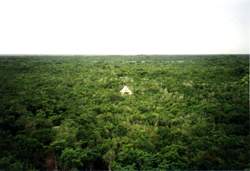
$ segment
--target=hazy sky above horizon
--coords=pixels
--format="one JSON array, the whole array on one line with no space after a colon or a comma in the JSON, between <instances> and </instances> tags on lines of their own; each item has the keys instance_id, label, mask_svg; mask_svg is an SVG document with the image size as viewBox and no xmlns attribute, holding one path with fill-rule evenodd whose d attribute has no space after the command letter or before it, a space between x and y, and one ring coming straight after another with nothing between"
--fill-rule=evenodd
<instances>
[{"instance_id":1,"label":"hazy sky above horizon","mask_svg":"<svg viewBox=\"0 0 250 171\"><path fill-rule=\"evenodd\" d=\"M0 2L0 54L207 54L230 53L250 53L250 0L104 0L8 0L4 0Z\"/></svg>"}]
</instances>

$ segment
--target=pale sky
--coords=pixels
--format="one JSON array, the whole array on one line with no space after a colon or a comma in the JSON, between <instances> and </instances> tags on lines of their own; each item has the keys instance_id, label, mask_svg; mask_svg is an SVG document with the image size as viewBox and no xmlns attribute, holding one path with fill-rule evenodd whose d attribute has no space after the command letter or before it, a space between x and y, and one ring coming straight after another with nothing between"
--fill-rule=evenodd
<instances>
[{"instance_id":1,"label":"pale sky","mask_svg":"<svg viewBox=\"0 0 250 171\"><path fill-rule=\"evenodd\" d=\"M201 54L250 53L250 0L0 0L0 54L104 54Z\"/></svg>"}]
</instances>

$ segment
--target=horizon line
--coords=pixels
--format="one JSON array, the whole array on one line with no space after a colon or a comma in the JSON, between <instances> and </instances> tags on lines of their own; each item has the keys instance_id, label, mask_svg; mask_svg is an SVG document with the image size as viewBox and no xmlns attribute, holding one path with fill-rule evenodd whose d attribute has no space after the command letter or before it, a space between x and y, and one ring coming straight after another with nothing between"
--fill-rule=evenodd
<instances>
[{"instance_id":1,"label":"horizon line","mask_svg":"<svg viewBox=\"0 0 250 171\"><path fill-rule=\"evenodd\" d=\"M139 53L137 54L0 54L0 57L4 57L4 56L8 57L15 56L193 56L198 55L202 56L213 55L211 56L220 55L250 55L250 53L209 53L191 54L181 54L183 53L177 54L179 53L173 54L147 54Z\"/></svg>"}]
</instances>

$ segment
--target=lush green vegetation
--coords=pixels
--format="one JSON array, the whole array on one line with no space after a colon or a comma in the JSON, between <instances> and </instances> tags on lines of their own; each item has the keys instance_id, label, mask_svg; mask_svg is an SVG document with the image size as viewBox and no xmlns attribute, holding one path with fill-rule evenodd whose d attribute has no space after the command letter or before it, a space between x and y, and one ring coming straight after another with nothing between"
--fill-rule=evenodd
<instances>
[{"instance_id":1,"label":"lush green vegetation","mask_svg":"<svg viewBox=\"0 0 250 171\"><path fill-rule=\"evenodd\" d=\"M0 168L7 170L52 170L56 168L61 170L84 169L140 170L165 169L243 169L250 168L250 160L249 111L249 57L245 55L230 55L226 56L125 56L99 57L0 57ZM121 96L119 91L125 84L133 91L133 95Z\"/></svg>"}]
</instances>

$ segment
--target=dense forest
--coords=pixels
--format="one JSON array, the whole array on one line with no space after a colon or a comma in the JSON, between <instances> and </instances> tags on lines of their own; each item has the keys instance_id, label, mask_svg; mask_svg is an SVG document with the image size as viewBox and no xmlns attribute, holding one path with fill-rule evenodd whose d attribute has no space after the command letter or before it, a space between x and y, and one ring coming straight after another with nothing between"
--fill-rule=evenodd
<instances>
[{"instance_id":1,"label":"dense forest","mask_svg":"<svg viewBox=\"0 0 250 171\"><path fill-rule=\"evenodd\" d=\"M137 56L18 56L0 57L0 169L13 171L28 170L150 170L157 169L163 170L184 169L200 170L215 169L250 169L249 100L249 55L175 56ZM121 95L120 91L124 85L128 86L133 93L132 95Z\"/></svg>"}]
</instances>

